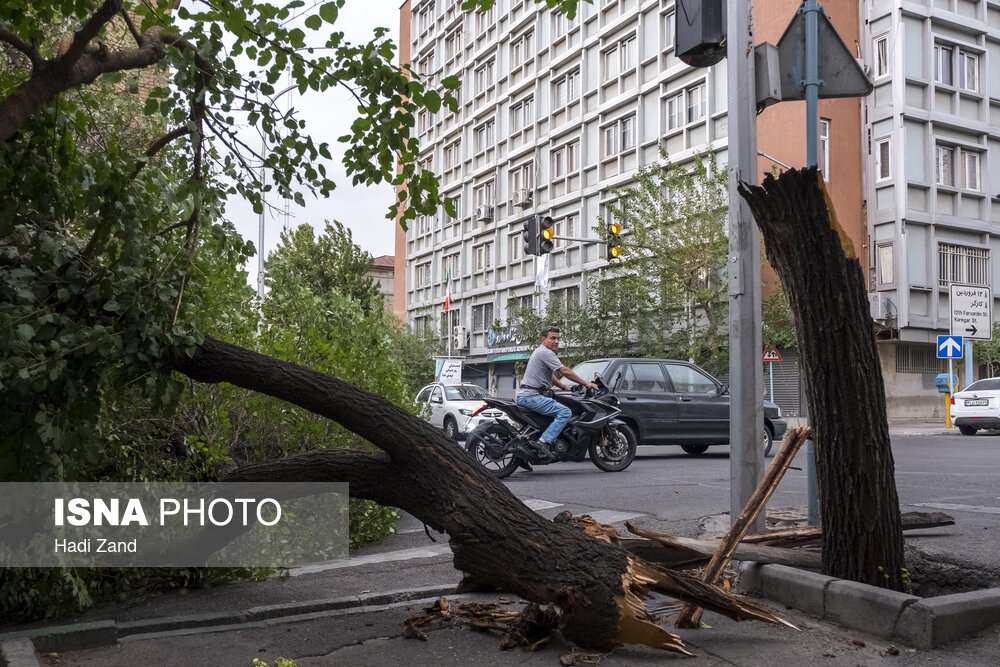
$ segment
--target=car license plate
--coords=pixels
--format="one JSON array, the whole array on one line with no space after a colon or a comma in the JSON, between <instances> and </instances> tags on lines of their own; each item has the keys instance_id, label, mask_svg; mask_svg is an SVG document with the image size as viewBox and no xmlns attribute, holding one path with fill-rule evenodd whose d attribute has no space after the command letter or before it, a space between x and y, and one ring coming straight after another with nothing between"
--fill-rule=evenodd
<instances>
[{"instance_id":1,"label":"car license plate","mask_svg":"<svg viewBox=\"0 0 1000 667\"><path fill-rule=\"evenodd\" d=\"M964 401L964 405L968 407L973 406L987 406L989 403L988 399L970 399Z\"/></svg>"}]
</instances>

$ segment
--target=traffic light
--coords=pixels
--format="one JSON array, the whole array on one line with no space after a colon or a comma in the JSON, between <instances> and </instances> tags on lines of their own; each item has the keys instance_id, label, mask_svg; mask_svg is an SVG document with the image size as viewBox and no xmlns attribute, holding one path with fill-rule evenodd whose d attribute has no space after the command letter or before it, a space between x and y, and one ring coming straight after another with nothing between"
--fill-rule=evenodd
<instances>
[{"instance_id":1,"label":"traffic light","mask_svg":"<svg viewBox=\"0 0 1000 667\"><path fill-rule=\"evenodd\" d=\"M538 254L550 253L554 246L553 239L555 235L554 222L550 216L538 217Z\"/></svg>"},{"instance_id":2,"label":"traffic light","mask_svg":"<svg viewBox=\"0 0 1000 667\"><path fill-rule=\"evenodd\" d=\"M607 225L608 235L606 257L609 261L619 258L622 254L621 239L620 235L622 230L621 224L617 222L612 222Z\"/></svg>"},{"instance_id":3,"label":"traffic light","mask_svg":"<svg viewBox=\"0 0 1000 667\"><path fill-rule=\"evenodd\" d=\"M534 216L530 216L523 222L523 248L525 255L539 255L539 220Z\"/></svg>"},{"instance_id":4,"label":"traffic light","mask_svg":"<svg viewBox=\"0 0 1000 667\"><path fill-rule=\"evenodd\" d=\"M692 67L703 68L716 64L726 57L726 37L727 3L723 0L677 0L675 13L675 54L682 61Z\"/></svg>"}]
</instances>

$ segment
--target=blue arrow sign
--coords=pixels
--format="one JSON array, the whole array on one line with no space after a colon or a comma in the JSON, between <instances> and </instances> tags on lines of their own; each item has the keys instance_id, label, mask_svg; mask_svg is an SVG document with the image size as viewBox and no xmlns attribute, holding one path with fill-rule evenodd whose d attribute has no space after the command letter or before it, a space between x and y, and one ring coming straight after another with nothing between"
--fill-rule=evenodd
<instances>
[{"instance_id":1,"label":"blue arrow sign","mask_svg":"<svg viewBox=\"0 0 1000 667\"><path fill-rule=\"evenodd\" d=\"M938 335L937 338L937 358L962 358L963 336Z\"/></svg>"}]
</instances>

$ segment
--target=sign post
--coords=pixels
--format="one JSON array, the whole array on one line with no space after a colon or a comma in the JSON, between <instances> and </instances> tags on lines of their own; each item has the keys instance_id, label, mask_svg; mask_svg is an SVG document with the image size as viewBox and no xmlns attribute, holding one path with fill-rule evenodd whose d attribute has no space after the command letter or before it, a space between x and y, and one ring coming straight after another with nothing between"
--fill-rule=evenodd
<instances>
[{"instance_id":1,"label":"sign post","mask_svg":"<svg viewBox=\"0 0 1000 667\"><path fill-rule=\"evenodd\" d=\"M952 335L948 336L940 335L937 338L937 358L947 358L949 366L948 368L947 391L945 394L945 405L946 427L951 429L950 406L951 396L957 388L953 371L952 360L956 358L962 358L963 350L963 337L959 335ZM968 376L966 380L968 383Z\"/></svg>"},{"instance_id":2,"label":"sign post","mask_svg":"<svg viewBox=\"0 0 1000 667\"><path fill-rule=\"evenodd\" d=\"M762 360L766 362L771 362L768 364L769 372L769 400L774 402L773 371L773 362L781 361L782 359L781 355L773 346L769 346L762 355Z\"/></svg>"}]
</instances>

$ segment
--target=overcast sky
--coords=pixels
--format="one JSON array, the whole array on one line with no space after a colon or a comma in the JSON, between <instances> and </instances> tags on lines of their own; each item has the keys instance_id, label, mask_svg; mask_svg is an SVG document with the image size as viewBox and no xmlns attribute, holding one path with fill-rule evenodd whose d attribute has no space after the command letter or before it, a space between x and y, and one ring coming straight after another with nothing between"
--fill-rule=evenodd
<instances>
[{"instance_id":1,"label":"overcast sky","mask_svg":"<svg viewBox=\"0 0 1000 667\"><path fill-rule=\"evenodd\" d=\"M329 143L334 160L330 174L338 187L327 200L306 194L306 207L300 207L289 201L289 227L307 223L321 230L325 220L338 220L351 229L355 243L375 257L394 254L394 221L384 218L394 199L394 188L385 184L369 188L352 186L341 165L343 145L336 141L337 137L346 134L356 115L356 103L347 91L339 87L320 93L310 91L301 97L295 89L277 99L280 108L287 109L290 102L306 122L308 131L316 141ZM372 38L374 28L381 26L390 28L390 37L398 51L399 11L402 0L347 0L334 27L344 32L347 40L353 43L367 42ZM232 198L227 205L226 216L232 220L241 234L258 245L259 217L248 203ZM277 211L270 208L265 209L264 257L276 247L284 220L284 201L273 191L266 200L277 207ZM251 284L256 285L258 257L254 257L248 265ZM274 86L279 92L288 85L283 80Z\"/></svg>"}]
</instances>

